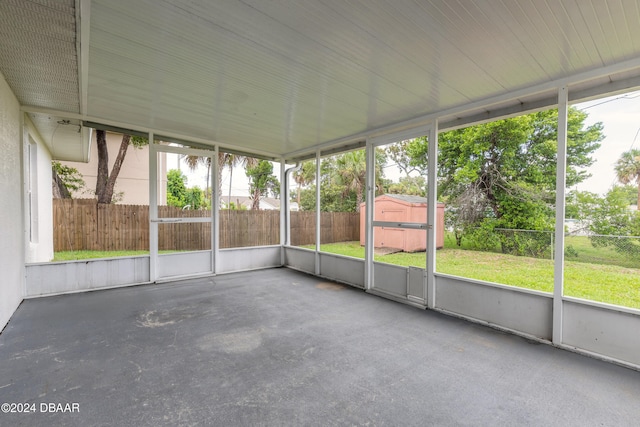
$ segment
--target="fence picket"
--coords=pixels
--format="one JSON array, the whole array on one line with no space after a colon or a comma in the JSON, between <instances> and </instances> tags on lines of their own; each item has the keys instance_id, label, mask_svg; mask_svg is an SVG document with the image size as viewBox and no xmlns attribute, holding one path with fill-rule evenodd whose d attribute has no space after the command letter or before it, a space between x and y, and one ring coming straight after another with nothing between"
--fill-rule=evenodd
<instances>
[{"instance_id":1,"label":"fence picket","mask_svg":"<svg viewBox=\"0 0 640 427\"><path fill-rule=\"evenodd\" d=\"M147 205L100 205L93 199L53 199L53 223L54 251L105 250L149 250L149 210ZM231 210L219 212L220 232L220 248L243 247L280 244L280 211ZM159 224L159 250L202 250L211 248L211 224L207 223ZM359 213L321 212L321 243L328 243L359 240ZM315 243L315 212L291 212L291 233L293 246L306 245ZM169 218L186 217L207 217L210 211L185 211L171 206L158 206L159 217Z\"/></svg>"}]
</instances>

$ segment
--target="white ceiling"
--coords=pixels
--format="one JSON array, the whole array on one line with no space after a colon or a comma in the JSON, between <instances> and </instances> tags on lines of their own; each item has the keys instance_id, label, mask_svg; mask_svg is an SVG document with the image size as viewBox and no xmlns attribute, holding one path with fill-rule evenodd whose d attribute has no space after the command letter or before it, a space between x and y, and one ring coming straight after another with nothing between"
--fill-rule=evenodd
<instances>
[{"instance_id":1,"label":"white ceiling","mask_svg":"<svg viewBox=\"0 0 640 427\"><path fill-rule=\"evenodd\" d=\"M438 115L448 126L551 104L561 83L585 96L640 85L640 7L637 0L166 0L4 0L0 2L0 70L27 111L48 113L54 122L65 116L204 142L216 142L245 151L291 156L330 146L332 142L356 140L379 128L400 129Z\"/></svg>"}]
</instances>

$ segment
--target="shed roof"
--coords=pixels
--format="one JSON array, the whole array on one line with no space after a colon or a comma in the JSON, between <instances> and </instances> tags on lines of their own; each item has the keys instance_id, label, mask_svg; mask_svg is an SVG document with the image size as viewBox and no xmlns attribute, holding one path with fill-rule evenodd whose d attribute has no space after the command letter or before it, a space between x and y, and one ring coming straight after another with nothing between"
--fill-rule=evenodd
<instances>
[{"instance_id":1,"label":"shed roof","mask_svg":"<svg viewBox=\"0 0 640 427\"><path fill-rule=\"evenodd\" d=\"M386 197L412 204L427 204L428 200L426 197L423 197L414 195L396 194L385 194L382 196L378 196L376 199L380 197Z\"/></svg>"}]
</instances>

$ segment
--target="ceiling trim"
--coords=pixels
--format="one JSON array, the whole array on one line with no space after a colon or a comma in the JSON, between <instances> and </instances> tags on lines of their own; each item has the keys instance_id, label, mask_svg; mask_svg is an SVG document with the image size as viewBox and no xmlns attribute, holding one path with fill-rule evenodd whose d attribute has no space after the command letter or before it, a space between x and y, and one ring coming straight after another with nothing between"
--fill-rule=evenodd
<instances>
[{"instance_id":1,"label":"ceiling trim","mask_svg":"<svg viewBox=\"0 0 640 427\"><path fill-rule=\"evenodd\" d=\"M98 118L81 114L73 113L52 109L33 106L25 105L21 107L21 111L28 113L38 113L54 115L61 118L80 120L105 129L109 128L116 129L138 135L147 135L151 132L155 135L162 135L168 138L212 147L216 145L222 150L226 152L240 153L237 146L221 143L217 141L159 130L140 126L135 126L128 123L122 123ZM268 159L282 159L281 155L275 153L259 150L251 151L253 157ZM243 151L244 154L249 151Z\"/></svg>"},{"instance_id":2,"label":"ceiling trim","mask_svg":"<svg viewBox=\"0 0 640 427\"><path fill-rule=\"evenodd\" d=\"M78 58L77 62L78 66L78 82L79 94L80 114L86 114L88 106L88 83L90 32L91 0L76 0L76 49Z\"/></svg>"},{"instance_id":3,"label":"ceiling trim","mask_svg":"<svg viewBox=\"0 0 640 427\"><path fill-rule=\"evenodd\" d=\"M602 68L591 70L568 77L503 94L493 97L374 129L369 130L281 155L276 153L259 150L251 151L255 156L270 159L284 159L288 161L313 157L318 150L324 153L346 151L368 139L387 135L391 137L395 134L424 126L437 119L440 124L438 131L442 131L543 109L557 104L557 89L568 85L570 101L584 100L613 92L640 86L640 58L635 58ZM211 146L216 144L223 150L231 152L237 150L236 146L202 138L179 134L92 117L84 115L31 106L21 106L22 111L49 114L72 119L77 119L107 126L130 130L133 132L161 134L167 137ZM595 85L572 93L571 86L604 77L634 70L639 74L625 79ZM521 98L533 97L539 93L540 99L529 102L521 102Z\"/></svg>"},{"instance_id":4,"label":"ceiling trim","mask_svg":"<svg viewBox=\"0 0 640 427\"><path fill-rule=\"evenodd\" d=\"M640 82L640 57L601 68L591 70L568 77L521 89L438 112L426 115L330 141L311 148L293 151L284 155L286 159L302 158L317 150L328 150L340 145L347 145L356 141L387 135L391 136L397 133L424 126L433 120L439 120L438 131L448 130L458 127L465 126L538 110L557 104L557 92L560 87L568 86L570 99L573 102L603 95L613 91L618 91L637 86ZM578 91L572 96L570 86L604 77L637 69L638 76L598 85ZM550 93L538 100L526 103L518 100L524 98ZM491 110L492 105L499 106L512 101L512 105L501 107Z\"/></svg>"}]
</instances>

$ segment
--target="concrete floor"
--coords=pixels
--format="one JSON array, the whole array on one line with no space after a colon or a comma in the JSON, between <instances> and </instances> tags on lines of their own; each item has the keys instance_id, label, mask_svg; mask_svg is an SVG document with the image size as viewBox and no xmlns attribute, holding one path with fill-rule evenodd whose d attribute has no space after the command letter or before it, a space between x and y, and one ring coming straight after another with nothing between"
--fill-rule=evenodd
<instances>
[{"instance_id":1,"label":"concrete floor","mask_svg":"<svg viewBox=\"0 0 640 427\"><path fill-rule=\"evenodd\" d=\"M440 314L403 305L287 269L274 269L177 282L24 301L0 337L0 403L35 403L36 413L0 413L0 425L156 426L161 425L322 425L517 425L636 426L640 417L640 372L581 356ZM48 403L77 405L79 412L40 412Z\"/></svg>"}]
</instances>

